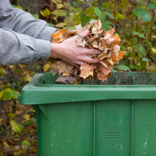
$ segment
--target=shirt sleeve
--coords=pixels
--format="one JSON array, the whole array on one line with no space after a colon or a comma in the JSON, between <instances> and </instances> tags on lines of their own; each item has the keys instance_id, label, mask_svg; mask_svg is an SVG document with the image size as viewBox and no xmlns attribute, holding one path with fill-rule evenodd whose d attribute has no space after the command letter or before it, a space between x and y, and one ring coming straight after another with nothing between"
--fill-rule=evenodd
<instances>
[{"instance_id":1,"label":"shirt sleeve","mask_svg":"<svg viewBox=\"0 0 156 156\"><path fill-rule=\"evenodd\" d=\"M22 11L23 10L17 9L12 7L9 1L10 0L0 0L0 28L7 28L12 30L21 34L25 34L37 39L41 39L50 41L51 37L51 34L55 32L58 29L50 27L49 27L47 23L45 21L41 20L36 20L30 13Z\"/></svg>"},{"instance_id":2,"label":"shirt sleeve","mask_svg":"<svg viewBox=\"0 0 156 156\"><path fill-rule=\"evenodd\" d=\"M39 60L44 61L49 58L49 57L51 50L51 45L50 41L43 40L39 39L35 39L27 35L17 33L11 30L7 29L1 29L0 27L0 63L1 65L18 64L28 64Z\"/></svg>"}]
</instances>

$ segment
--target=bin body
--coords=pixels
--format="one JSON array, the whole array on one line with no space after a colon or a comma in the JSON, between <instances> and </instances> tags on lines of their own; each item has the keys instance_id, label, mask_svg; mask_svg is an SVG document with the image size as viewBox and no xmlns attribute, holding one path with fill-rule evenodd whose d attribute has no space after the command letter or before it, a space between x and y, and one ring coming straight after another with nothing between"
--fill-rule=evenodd
<instances>
[{"instance_id":1,"label":"bin body","mask_svg":"<svg viewBox=\"0 0 156 156\"><path fill-rule=\"evenodd\" d=\"M30 84L23 88L22 93L19 99L20 103L25 104L32 104L36 110L38 123L38 148L39 156L133 156L141 156L145 155L150 156L155 156L156 150L155 146L156 144L156 82L155 74L144 74L148 79L137 80L136 75L138 73L132 73L125 79L125 76L122 82L132 79L129 83L133 83L133 85L110 85L106 84L96 85L94 83L89 85L90 82L83 82L88 85L67 85L53 84L55 79L49 72L45 74L40 74L36 75ZM112 78L107 82L109 83L113 82L114 77L118 82L118 76L116 72ZM144 83L145 85L140 85Z\"/></svg>"}]
</instances>

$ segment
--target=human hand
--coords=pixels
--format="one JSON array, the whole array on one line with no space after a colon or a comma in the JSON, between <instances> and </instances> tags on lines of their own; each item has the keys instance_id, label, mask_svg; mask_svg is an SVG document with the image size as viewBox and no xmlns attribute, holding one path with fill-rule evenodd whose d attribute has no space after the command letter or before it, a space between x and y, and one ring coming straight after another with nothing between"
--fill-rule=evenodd
<instances>
[{"instance_id":1,"label":"human hand","mask_svg":"<svg viewBox=\"0 0 156 156\"><path fill-rule=\"evenodd\" d=\"M88 56L90 55L99 54L101 53L100 50L94 49L90 49L77 46L76 41L77 36L75 36L65 40L64 42L57 44L58 43L53 43L51 44L52 48L50 57L54 58L58 58L75 66L78 67L78 65L82 65L84 62L93 63L97 63L101 62L97 59L93 59ZM89 31L87 30L82 33L81 34L82 37L84 37L88 35Z\"/></svg>"}]
</instances>

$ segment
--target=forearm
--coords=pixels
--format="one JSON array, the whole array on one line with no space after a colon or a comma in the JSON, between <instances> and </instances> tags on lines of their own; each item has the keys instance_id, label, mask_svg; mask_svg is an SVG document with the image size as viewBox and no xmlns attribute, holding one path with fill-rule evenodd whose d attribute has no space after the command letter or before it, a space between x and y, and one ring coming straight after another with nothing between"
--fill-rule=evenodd
<instances>
[{"instance_id":1,"label":"forearm","mask_svg":"<svg viewBox=\"0 0 156 156\"><path fill-rule=\"evenodd\" d=\"M19 34L7 29L0 29L0 63L1 65L18 64L28 64L39 60L44 61L49 58L51 51L51 45L50 41L47 41L39 39L35 39L29 36L21 34Z\"/></svg>"},{"instance_id":2,"label":"forearm","mask_svg":"<svg viewBox=\"0 0 156 156\"><path fill-rule=\"evenodd\" d=\"M50 41L51 37L51 34L55 32L56 30L55 28L49 27L45 21L41 20L36 20L31 14L18 9L12 7L9 2L8 0L1 0L0 7L0 28L7 28L19 33L28 35L34 38L42 39Z\"/></svg>"}]
</instances>

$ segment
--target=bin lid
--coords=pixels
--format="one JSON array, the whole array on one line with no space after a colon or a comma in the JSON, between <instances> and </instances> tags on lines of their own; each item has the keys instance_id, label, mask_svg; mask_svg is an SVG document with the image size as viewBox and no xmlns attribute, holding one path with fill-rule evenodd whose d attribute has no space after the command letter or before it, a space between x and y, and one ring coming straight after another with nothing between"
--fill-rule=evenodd
<instances>
[{"instance_id":1,"label":"bin lid","mask_svg":"<svg viewBox=\"0 0 156 156\"><path fill-rule=\"evenodd\" d=\"M83 101L95 101L99 100L118 99L156 99L156 74L154 73L150 73L122 72L120 73L116 72L112 73L112 77L108 79L106 83L102 83L101 81L97 80L94 81L86 80L83 81L82 84L77 85L69 84L59 84L55 82L57 75L53 76L51 72L47 72L49 73L37 74L33 77L32 81L23 88L20 96L19 97L19 103L24 104L29 104L34 105L38 104L61 103Z\"/></svg>"}]
</instances>

